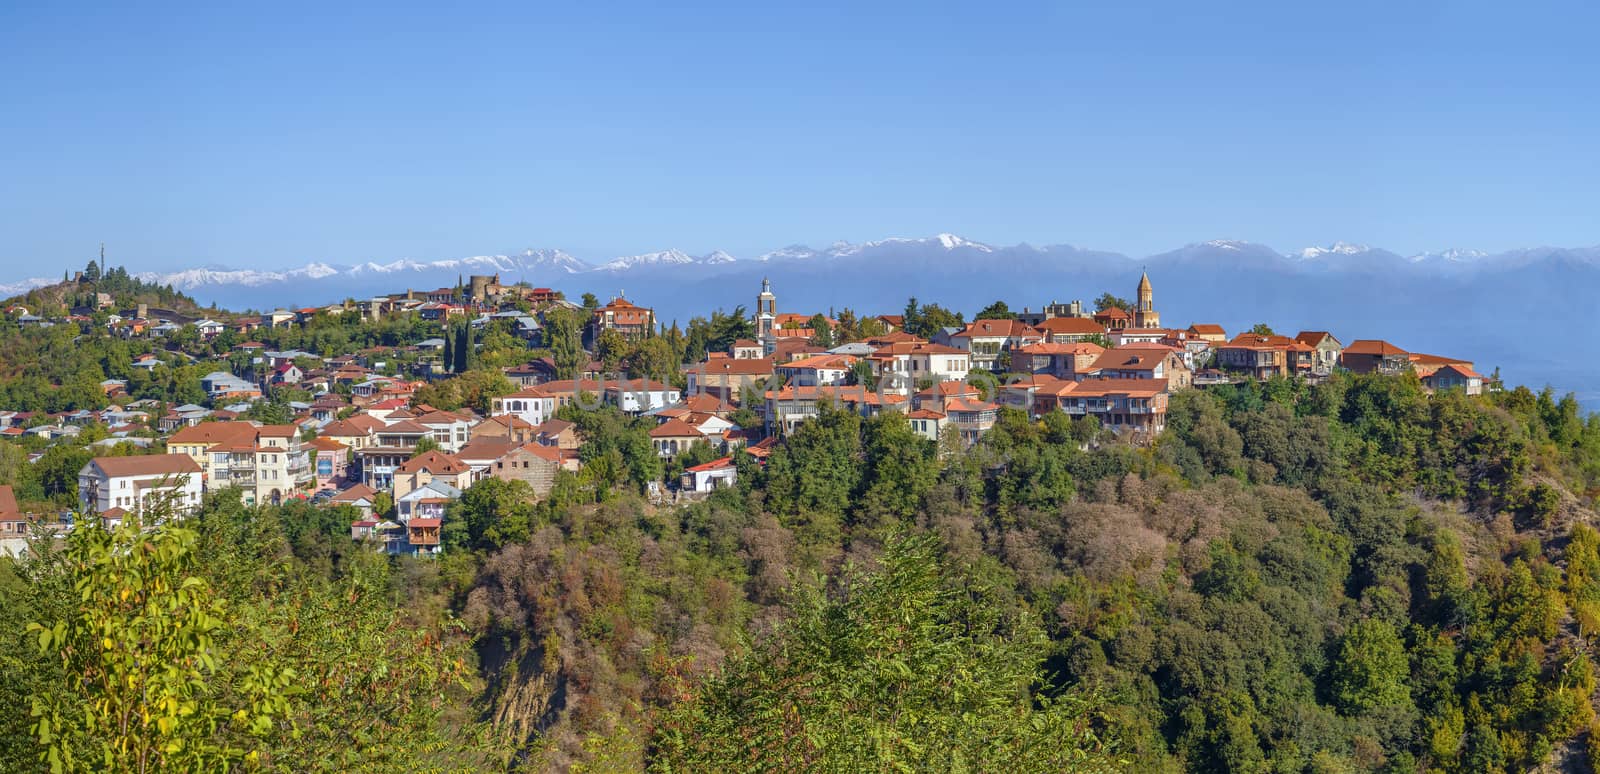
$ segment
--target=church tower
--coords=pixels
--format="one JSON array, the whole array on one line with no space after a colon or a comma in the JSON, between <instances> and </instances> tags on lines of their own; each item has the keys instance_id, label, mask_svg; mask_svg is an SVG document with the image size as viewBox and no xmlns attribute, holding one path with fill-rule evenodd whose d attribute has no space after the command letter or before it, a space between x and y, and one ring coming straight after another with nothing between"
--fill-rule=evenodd
<instances>
[{"instance_id":1,"label":"church tower","mask_svg":"<svg viewBox=\"0 0 1600 774\"><path fill-rule=\"evenodd\" d=\"M1134 328L1160 328L1160 314L1153 309L1153 293L1151 284L1147 273L1143 273L1137 289L1137 298L1134 324Z\"/></svg>"},{"instance_id":2,"label":"church tower","mask_svg":"<svg viewBox=\"0 0 1600 774\"><path fill-rule=\"evenodd\" d=\"M762 282L762 289L757 299L756 310L756 326L758 339L763 348L764 354L768 356L772 355L776 347L775 310L775 296L772 292L769 279L764 278Z\"/></svg>"}]
</instances>

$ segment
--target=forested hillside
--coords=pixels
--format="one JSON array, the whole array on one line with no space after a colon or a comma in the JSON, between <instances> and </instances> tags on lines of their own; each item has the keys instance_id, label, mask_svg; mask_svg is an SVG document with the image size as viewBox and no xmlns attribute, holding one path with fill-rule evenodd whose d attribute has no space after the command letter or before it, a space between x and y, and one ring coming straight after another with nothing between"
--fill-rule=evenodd
<instances>
[{"instance_id":1,"label":"forested hillside","mask_svg":"<svg viewBox=\"0 0 1600 774\"><path fill-rule=\"evenodd\" d=\"M246 509L224 491L181 527L145 534L81 529L60 549L0 568L0 653L7 706L0 752L4 771L64 769L242 770L943 771L1482 772L1589 766L1595 680L1591 643L1600 628L1600 543L1591 503L1600 486L1600 419L1581 417L1575 401L1518 389L1479 398L1423 391L1415 378L1344 375L1313 387L1286 380L1174 393L1166 432L1152 448L1131 448L1057 412L1035 422L1009 411L974 448L941 447L914 434L903 416L826 411L780 442L764 466L740 452L738 485L686 506L653 507L641 494L662 472L638 419L566 409L588 439L582 474L561 473L551 497L534 504L517 483L483 482L450 508L449 551L436 560L379 557L349 543L350 513L307 505Z\"/></svg>"}]
</instances>

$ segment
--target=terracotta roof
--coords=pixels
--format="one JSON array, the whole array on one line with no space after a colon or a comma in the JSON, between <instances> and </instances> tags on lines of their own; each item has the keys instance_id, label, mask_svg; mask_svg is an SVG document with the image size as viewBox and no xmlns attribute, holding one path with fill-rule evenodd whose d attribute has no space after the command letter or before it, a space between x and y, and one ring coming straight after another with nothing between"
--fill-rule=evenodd
<instances>
[{"instance_id":1,"label":"terracotta roof","mask_svg":"<svg viewBox=\"0 0 1600 774\"><path fill-rule=\"evenodd\" d=\"M23 516L19 508L11 485L0 485L0 519L9 520L14 520Z\"/></svg>"},{"instance_id":2,"label":"terracotta roof","mask_svg":"<svg viewBox=\"0 0 1600 774\"><path fill-rule=\"evenodd\" d=\"M330 436L347 437L366 436L370 434L369 429L361 426L350 420L337 420L325 426L321 431L321 436L326 437Z\"/></svg>"},{"instance_id":3,"label":"terracotta roof","mask_svg":"<svg viewBox=\"0 0 1600 774\"><path fill-rule=\"evenodd\" d=\"M714 412L727 408L727 404L723 401L708 394L701 393L683 398L680 402L682 406L692 411L705 412Z\"/></svg>"},{"instance_id":4,"label":"terracotta roof","mask_svg":"<svg viewBox=\"0 0 1600 774\"><path fill-rule=\"evenodd\" d=\"M860 386L838 386L802 387L788 386L776 391L766 391L765 398L772 400L814 400L829 399L848 404L883 405L905 403L907 398L901 395L880 395L874 391Z\"/></svg>"},{"instance_id":5,"label":"terracotta roof","mask_svg":"<svg viewBox=\"0 0 1600 774\"><path fill-rule=\"evenodd\" d=\"M263 425L257 429L257 435L263 437L293 437L300 432L299 428L293 425Z\"/></svg>"},{"instance_id":6,"label":"terracotta roof","mask_svg":"<svg viewBox=\"0 0 1600 774\"><path fill-rule=\"evenodd\" d=\"M199 424L182 428L168 438L168 444L201 444L210 445L222 443L230 443L254 436L256 428L247 423L239 422L204 422Z\"/></svg>"},{"instance_id":7,"label":"terracotta roof","mask_svg":"<svg viewBox=\"0 0 1600 774\"><path fill-rule=\"evenodd\" d=\"M724 457L703 464L690 467L685 469L685 472L704 472L724 468L733 467L732 457Z\"/></svg>"},{"instance_id":8,"label":"terracotta roof","mask_svg":"<svg viewBox=\"0 0 1600 774\"><path fill-rule=\"evenodd\" d=\"M703 437L704 433L692 425L680 419L670 419L649 431L649 436L658 438L673 437Z\"/></svg>"},{"instance_id":9,"label":"terracotta roof","mask_svg":"<svg viewBox=\"0 0 1600 774\"><path fill-rule=\"evenodd\" d=\"M501 397L504 398L549 398L554 397L554 393L546 390L543 385L533 385Z\"/></svg>"},{"instance_id":10,"label":"terracotta roof","mask_svg":"<svg viewBox=\"0 0 1600 774\"><path fill-rule=\"evenodd\" d=\"M1331 337L1330 333L1323 331L1301 331L1295 337L1296 340L1313 348L1319 345L1325 339Z\"/></svg>"},{"instance_id":11,"label":"terracotta roof","mask_svg":"<svg viewBox=\"0 0 1600 774\"><path fill-rule=\"evenodd\" d=\"M953 347L926 342L919 339L914 341L891 342L878 347L874 350L873 357L878 358L886 356L890 357L904 355L966 355L967 351Z\"/></svg>"},{"instance_id":12,"label":"terracotta roof","mask_svg":"<svg viewBox=\"0 0 1600 774\"><path fill-rule=\"evenodd\" d=\"M511 429L532 429L534 426L530 423L513 414L491 416L486 422L503 425Z\"/></svg>"},{"instance_id":13,"label":"terracotta roof","mask_svg":"<svg viewBox=\"0 0 1600 774\"><path fill-rule=\"evenodd\" d=\"M1021 354L1030 355L1098 355L1106 351L1104 347L1096 344L1084 342L1059 343L1051 342L1041 342L1022 347L1018 350Z\"/></svg>"},{"instance_id":14,"label":"terracotta roof","mask_svg":"<svg viewBox=\"0 0 1600 774\"><path fill-rule=\"evenodd\" d=\"M1102 324L1096 322L1091 318L1065 317L1057 317L1043 321L1034 327L1041 332L1050 335L1085 335L1104 334L1106 330Z\"/></svg>"},{"instance_id":15,"label":"terracotta roof","mask_svg":"<svg viewBox=\"0 0 1600 774\"><path fill-rule=\"evenodd\" d=\"M520 446L514 442L492 437L485 437L471 441L465 445L456 453L456 457L462 460L497 460Z\"/></svg>"},{"instance_id":16,"label":"terracotta roof","mask_svg":"<svg viewBox=\"0 0 1600 774\"><path fill-rule=\"evenodd\" d=\"M783 364L777 367L784 369L800 370L835 369L847 370L858 360L851 355L829 354L808 357Z\"/></svg>"},{"instance_id":17,"label":"terracotta roof","mask_svg":"<svg viewBox=\"0 0 1600 774\"><path fill-rule=\"evenodd\" d=\"M551 418L542 423L534 429L541 434L554 435L558 435L568 429L575 427L575 423L565 420L555 418Z\"/></svg>"},{"instance_id":18,"label":"terracotta roof","mask_svg":"<svg viewBox=\"0 0 1600 774\"><path fill-rule=\"evenodd\" d=\"M453 413L435 410L416 418L416 423L422 425L445 424L453 424L457 422L470 421L465 418Z\"/></svg>"},{"instance_id":19,"label":"terracotta roof","mask_svg":"<svg viewBox=\"0 0 1600 774\"><path fill-rule=\"evenodd\" d=\"M517 451L522 451L551 462L560 463L562 458L562 450L553 446L546 446L535 443L522 445Z\"/></svg>"},{"instance_id":20,"label":"terracotta roof","mask_svg":"<svg viewBox=\"0 0 1600 774\"><path fill-rule=\"evenodd\" d=\"M307 443L310 447L319 451L341 451L348 450L349 447L345 444L326 438L318 437Z\"/></svg>"},{"instance_id":21,"label":"terracotta roof","mask_svg":"<svg viewBox=\"0 0 1600 774\"><path fill-rule=\"evenodd\" d=\"M1465 378L1486 378L1474 371L1470 366L1456 363L1451 363L1440 368L1434 373L1436 375L1445 371L1452 371Z\"/></svg>"},{"instance_id":22,"label":"terracotta roof","mask_svg":"<svg viewBox=\"0 0 1600 774\"><path fill-rule=\"evenodd\" d=\"M1274 350L1288 350L1305 346L1297 341L1281 335L1263 335L1246 332L1238 335L1232 340L1225 344L1220 348L1229 349Z\"/></svg>"},{"instance_id":23,"label":"terracotta roof","mask_svg":"<svg viewBox=\"0 0 1600 774\"><path fill-rule=\"evenodd\" d=\"M201 470L191 457L185 454L154 455L115 457L97 457L90 461L109 477L121 477L200 474Z\"/></svg>"},{"instance_id":24,"label":"terracotta roof","mask_svg":"<svg viewBox=\"0 0 1600 774\"><path fill-rule=\"evenodd\" d=\"M1136 347L1122 347L1104 351L1092 365L1091 369L1097 369L1152 371L1172 354L1172 350L1164 348Z\"/></svg>"},{"instance_id":25,"label":"terracotta roof","mask_svg":"<svg viewBox=\"0 0 1600 774\"><path fill-rule=\"evenodd\" d=\"M1198 335L1221 335L1225 336L1225 330L1221 325L1215 324L1192 324L1188 330Z\"/></svg>"},{"instance_id":26,"label":"terracotta roof","mask_svg":"<svg viewBox=\"0 0 1600 774\"><path fill-rule=\"evenodd\" d=\"M1099 397L1107 395L1126 395L1140 397L1148 397L1167 392L1168 384L1167 379L1092 379L1079 382L1066 381L1052 389L1053 394L1068 394L1072 396Z\"/></svg>"},{"instance_id":27,"label":"terracotta roof","mask_svg":"<svg viewBox=\"0 0 1600 774\"><path fill-rule=\"evenodd\" d=\"M378 429L377 432L381 434L393 434L397 433L404 434L419 434L432 433L431 429L423 426L413 421L404 419L400 421Z\"/></svg>"},{"instance_id":28,"label":"terracotta roof","mask_svg":"<svg viewBox=\"0 0 1600 774\"><path fill-rule=\"evenodd\" d=\"M701 363L697 367L707 374L758 375L771 375L774 370L773 361L769 358L750 358L738 359L723 357Z\"/></svg>"},{"instance_id":29,"label":"terracotta roof","mask_svg":"<svg viewBox=\"0 0 1600 774\"><path fill-rule=\"evenodd\" d=\"M363 499L370 500L376 496L377 491L367 485L358 483L336 494L330 501L339 503L352 502Z\"/></svg>"},{"instance_id":30,"label":"terracotta roof","mask_svg":"<svg viewBox=\"0 0 1600 774\"><path fill-rule=\"evenodd\" d=\"M943 406L947 414L955 412L969 412L992 411L998 410L999 406L991 402L964 396L950 396L943 401Z\"/></svg>"},{"instance_id":31,"label":"terracotta roof","mask_svg":"<svg viewBox=\"0 0 1600 774\"><path fill-rule=\"evenodd\" d=\"M428 517L414 517L407 522L408 528L416 528L439 527L441 524L441 519ZM430 500L424 500L420 502L430 502ZM448 502L448 500L440 500L443 502Z\"/></svg>"},{"instance_id":32,"label":"terracotta roof","mask_svg":"<svg viewBox=\"0 0 1600 774\"><path fill-rule=\"evenodd\" d=\"M1343 350L1345 355L1405 356L1409 353L1383 340L1355 340Z\"/></svg>"},{"instance_id":33,"label":"terracotta roof","mask_svg":"<svg viewBox=\"0 0 1600 774\"><path fill-rule=\"evenodd\" d=\"M938 383L918 392L917 396L919 400L945 396L968 396L982 394L976 386L961 380L951 380Z\"/></svg>"},{"instance_id":34,"label":"terracotta roof","mask_svg":"<svg viewBox=\"0 0 1600 774\"><path fill-rule=\"evenodd\" d=\"M470 467L455 457L436 451L428 451L407 461L398 468L396 472L403 474L412 474L425 470L434 475L455 475L469 471Z\"/></svg>"},{"instance_id":35,"label":"terracotta roof","mask_svg":"<svg viewBox=\"0 0 1600 774\"><path fill-rule=\"evenodd\" d=\"M1094 318L1119 319L1131 319L1133 316L1119 307L1109 307L1109 308L1095 312Z\"/></svg>"},{"instance_id":36,"label":"terracotta roof","mask_svg":"<svg viewBox=\"0 0 1600 774\"><path fill-rule=\"evenodd\" d=\"M864 341L870 346L879 346L890 344L906 342L921 343L926 343L927 340L909 333L902 330L896 330L896 331L880 336L873 337Z\"/></svg>"},{"instance_id":37,"label":"terracotta roof","mask_svg":"<svg viewBox=\"0 0 1600 774\"><path fill-rule=\"evenodd\" d=\"M1409 360L1414 363L1438 366L1449 365L1471 365L1471 361L1434 355L1419 353L1408 353Z\"/></svg>"},{"instance_id":38,"label":"terracotta roof","mask_svg":"<svg viewBox=\"0 0 1600 774\"><path fill-rule=\"evenodd\" d=\"M1036 337L1040 335L1037 330L1019 321L1014 320L980 320L970 323L960 332L954 335L953 338L992 337L1008 337L1013 338Z\"/></svg>"},{"instance_id":39,"label":"terracotta roof","mask_svg":"<svg viewBox=\"0 0 1600 774\"><path fill-rule=\"evenodd\" d=\"M598 395L605 387L604 383L599 380L587 379L582 379L570 380L555 380L539 385L545 396L574 395L580 392L585 392Z\"/></svg>"},{"instance_id":40,"label":"terracotta roof","mask_svg":"<svg viewBox=\"0 0 1600 774\"><path fill-rule=\"evenodd\" d=\"M947 416L940 412L925 408L911 411L906 415L910 419L943 419Z\"/></svg>"}]
</instances>

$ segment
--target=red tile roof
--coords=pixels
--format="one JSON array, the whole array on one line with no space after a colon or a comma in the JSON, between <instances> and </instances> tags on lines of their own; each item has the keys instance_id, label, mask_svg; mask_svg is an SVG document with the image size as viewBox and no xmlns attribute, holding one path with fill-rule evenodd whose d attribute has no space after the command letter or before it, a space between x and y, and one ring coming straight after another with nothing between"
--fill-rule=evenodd
<instances>
[{"instance_id":1,"label":"red tile roof","mask_svg":"<svg viewBox=\"0 0 1600 774\"><path fill-rule=\"evenodd\" d=\"M457 475L469 471L470 467L456 458L438 451L429 451L407 461L398 468L396 472L403 474L413 474L424 470L434 475Z\"/></svg>"},{"instance_id":2,"label":"red tile roof","mask_svg":"<svg viewBox=\"0 0 1600 774\"><path fill-rule=\"evenodd\" d=\"M1405 356L1407 352L1383 340L1355 340L1345 348L1344 355Z\"/></svg>"},{"instance_id":3,"label":"red tile roof","mask_svg":"<svg viewBox=\"0 0 1600 774\"><path fill-rule=\"evenodd\" d=\"M157 455L114 457L96 457L91 462L109 477L121 477L200 474L201 470L188 454L163 454Z\"/></svg>"},{"instance_id":4,"label":"red tile roof","mask_svg":"<svg viewBox=\"0 0 1600 774\"><path fill-rule=\"evenodd\" d=\"M680 419L670 419L649 431L649 437L660 438L704 437L704 433L692 425Z\"/></svg>"},{"instance_id":5,"label":"red tile roof","mask_svg":"<svg viewBox=\"0 0 1600 774\"><path fill-rule=\"evenodd\" d=\"M1086 335L1105 334L1106 330L1104 326L1090 318L1064 317L1057 317L1043 321L1034 327L1042 333L1050 335Z\"/></svg>"},{"instance_id":6,"label":"red tile roof","mask_svg":"<svg viewBox=\"0 0 1600 774\"><path fill-rule=\"evenodd\" d=\"M996 337L1023 338L1038 338L1041 334L1033 328L1017 320L979 320L968 324L961 332L956 334L951 338Z\"/></svg>"},{"instance_id":7,"label":"red tile roof","mask_svg":"<svg viewBox=\"0 0 1600 774\"><path fill-rule=\"evenodd\" d=\"M685 472L704 472L724 468L733 467L733 463L731 457L724 457L685 469Z\"/></svg>"}]
</instances>

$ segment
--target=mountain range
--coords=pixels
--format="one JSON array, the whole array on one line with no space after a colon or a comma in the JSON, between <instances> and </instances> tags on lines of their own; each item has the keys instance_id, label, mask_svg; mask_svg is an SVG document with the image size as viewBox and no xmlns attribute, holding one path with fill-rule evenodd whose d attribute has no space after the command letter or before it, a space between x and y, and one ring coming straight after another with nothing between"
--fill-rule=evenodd
<instances>
[{"instance_id":1,"label":"mountain range","mask_svg":"<svg viewBox=\"0 0 1600 774\"><path fill-rule=\"evenodd\" d=\"M698 256L676 249L619 257L592 264L559 249L529 249L514 253L425 261L409 259L338 266L316 261L294 269L268 270L207 267L168 272L138 272L138 278L206 296L228 297L228 286L263 289L281 286L282 293L251 293L252 300L283 305L334 301L345 280L359 280L367 289L356 295L393 291L394 285L372 286L374 282L399 282L423 285L453 282L456 274L500 273L505 281L519 279L541 284L559 284L587 275L655 274L663 270L718 272L760 265L763 269L789 262L818 263L909 264L928 271L960 270L971 259L986 259L1033 270L1113 272L1134 267L1155 270L1202 265L1221 270L1249 269L1294 274L1387 272L1457 277L1548 263L1577 267L1600 267L1600 246L1579 248L1536 247L1493 253L1458 248L1406 256L1380 248L1343 242L1285 252L1258 243L1230 240L1199 242L1137 260L1117 252L1087 249L1067 244L994 246L947 233L920 239L892 238L861 243L837 242L821 249L797 244L741 259L721 250ZM54 278L40 277L0 284L0 294L11 295L55 282Z\"/></svg>"},{"instance_id":2,"label":"mountain range","mask_svg":"<svg viewBox=\"0 0 1600 774\"><path fill-rule=\"evenodd\" d=\"M1594 327L1592 299L1600 289L1600 247L1538 247L1491 253L1458 248L1412 255L1345 242L1284 252L1262 244L1228 239L1199 242L1144 258L1064 244L995 246L946 233L927 238L835 243L820 249L798 244L743 258L719 250L698 256L674 249L589 263L557 248L431 261L401 260L340 266L320 262L282 271L207 267L137 276L185 291L200 301L234 309L323 304L378 294L452 286L464 275L499 273L504 282L524 281L578 295L590 291L604 299L618 293L656 309L659 320L683 322L714 309L752 308L762 278L771 278L782 311L823 312L849 307L864 313L899 313L910 296L971 314L998 298L1017 309L1078 298L1089 304L1104 291L1130 296L1141 271L1148 271L1166 325L1214 322L1236 331L1265 320L1290 335L1300 329L1330 330L1343 341L1379 337L1411 350L1470 357L1486 372L1501 365L1509 383L1551 384L1575 392L1600 409L1600 339L1586 335ZM0 286L0 295L12 295L56 280L41 278Z\"/></svg>"}]
</instances>

